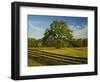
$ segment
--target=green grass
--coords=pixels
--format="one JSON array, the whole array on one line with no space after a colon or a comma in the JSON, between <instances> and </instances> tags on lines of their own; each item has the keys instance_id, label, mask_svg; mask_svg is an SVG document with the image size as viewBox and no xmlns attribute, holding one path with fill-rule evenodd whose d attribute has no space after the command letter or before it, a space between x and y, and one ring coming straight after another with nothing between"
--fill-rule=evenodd
<instances>
[{"instance_id":1,"label":"green grass","mask_svg":"<svg viewBox=\"0 0 100 82\"><path fill-rule=\"evenodd\" d=\"M49 48L43 47L45 48L31 48L33 49L37 49L41 51L52 53L54 53L49 55L57 54L60 55L58 54L63 55L75 57L79 57L86 58L88 57L88 53L86 52L88 52L87 48L63 48L59 49L53 48ZM38 61L36 58L34 59L28 57L28 66L44 66L44 64L43 63ZM32 54L29 55L36 55L34 50ZM47 60L48 59L43 60L45 59L41 59L46 62ZM30 47L29 49L31 49ZM38 55L37 54L37 56L38 56Z\"/></svg>"},{"instance_id":2,"label":"green grass","mask_svg":"<svg viewBox=\"0 0 100 82\"><path fill-rule=\"evenodd\" d=\"M32 58L28 58L28 66L42 66L42 64L36 61L31 59Z\"/></svg>"},{"instance_id":3,"label":"green grass","mask_svg":"<svg viewBox=\"0 0 100 82\"><path fill-rule=\"evenodd\" d=\"M87 48L63 48L59 49L49 48L40 48L39 50L52 53L64 55L68 56L81 57L87 58L87 53L88 55L87 51Z\"/></svg>"}]
</instances>

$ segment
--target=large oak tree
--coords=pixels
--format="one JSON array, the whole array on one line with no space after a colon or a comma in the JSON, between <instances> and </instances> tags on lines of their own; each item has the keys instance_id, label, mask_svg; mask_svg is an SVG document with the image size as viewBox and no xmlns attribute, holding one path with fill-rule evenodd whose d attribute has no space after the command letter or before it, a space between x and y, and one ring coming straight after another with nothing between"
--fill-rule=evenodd
<instances>
[{"instance_id":1,"label":"large oak tree","mask_svg":"<svg viewBox=\"0 0 100 82\"><path fill-rule=\"evenodd\" d=\"M52 22L50 26L50 28L46 29L45 33L44 34L43 41L44 45L52 47L60 48L63 47L70 45L70 41L72 40L73 36L72 35L72 31L68 28L68 24L61 20L56 20Z\"/></svg>"}]
</instances>

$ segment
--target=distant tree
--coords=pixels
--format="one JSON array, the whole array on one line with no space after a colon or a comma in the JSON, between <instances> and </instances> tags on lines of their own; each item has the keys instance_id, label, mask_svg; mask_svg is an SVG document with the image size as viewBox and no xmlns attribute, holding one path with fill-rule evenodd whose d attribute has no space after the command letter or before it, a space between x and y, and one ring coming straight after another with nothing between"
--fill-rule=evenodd
<instances>
[{"instance_id":1,"label":"distant tree","mask_svg":"<svg viewBox=\"0 0 100 82\"><path fill-rule=\"evenodd\" d=\"M74 48L75 47L87 47L87 42L88 44L87 39L83 39L81 38L79 39L74 39L71 41Z\"/></svg>"},{"instance_id":2,"label":"distant tree","mask_svg":"<svg viewBox=\"0 0 100 82\"><path fill-rule=\"evenodd\" d=\"M28 47L36 47L37 46L36 39L34 38L28 38Z\"/></svg>"},{"instance_id":3,"label":"distant tree","mask_svg":"<svg viewBox=\"0 0 100 82\"><path fill-rule=\"evenodd\" d=\"M37 41L37 47L42 47L42 41L43 40L39 39Z\"/></svg>"},{"instance_id":4,"label":"distant tree","mask_svg":"<svg viewBox=\"0 0 100 82\"><path fill-rule=\"evenodd\" d=\"M83 39L83 47L87 47L88 45L88 39L86 38L87 39Z\"/></svg>"},{"instance_id":5,"label":"distant tree","mask_svg":"<svg viewBox=\"0 0 100 82\"><path fill-rule=\"evenodd\" d=\"M42 47L42 43L41 39L38 39L38 40L34 38L28 38L28 47L35 47L33 48L38 47Z\"/></svg>"},{"instance_id":6,"label":"distant tree","mask_svg":"<svg viewBox=\"0 0 100 82\"><path fill-rule=\"evenodd\" d=\"M56 20L52 22L49 29L46 29L45 34L44 32L43 43L47 46L52 46L58 48L64 47L65 46L70 45L70 41L72 40L73 36L72 37L72 32L68 27L68 23L67 25L64 21L58 20Z\"/></svg>"}]
</instances>

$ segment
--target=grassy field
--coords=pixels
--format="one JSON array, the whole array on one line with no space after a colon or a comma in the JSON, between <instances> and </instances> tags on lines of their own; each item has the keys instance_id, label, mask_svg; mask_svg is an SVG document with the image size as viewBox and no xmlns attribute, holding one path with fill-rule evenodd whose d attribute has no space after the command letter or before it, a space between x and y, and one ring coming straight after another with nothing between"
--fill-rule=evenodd
<instances>
[{"instance_id":1,"label":"grassy field","mask_svg":"<svg viewBox=\"0 0 100 82\"><path fill-rule=\"evenodd\" d=\"M28 66L41 66L42 64L30 58L28 60L28 63L29 61Z\"/></svg>"},{"instance_id":2,"label":"grassy field","mask_svg":"<svg viewBox=\"0 0 100 82\"><path fill-rule=\"evenodd\" d=\"M63 48L59 49L47 48L40 48L39 50L52 53L64 55L68 56L81 57L87 58L87 48Z\"/></svg>"},{"instance_id":3,"label":"grassy field","mask_svg":"<svg viewBox=\"0 0 100 82\"><path fill-rule=\"evenodd\" d=\"M58 61L50 61L53 60L54 58L51 57L54 56L54 54L56 54L61 57L62 54L63 56L71 56L71 57L87 58L88 55L87 55L88 53L87 53L87 48L61 48L61 49L56 49L56 48L28 48L31 49L31 51L30 50L28 51L28 55L30 55L30 56L35 56L32 59L31 57L28 57L28 66L43 66L43 65L49 65L49 63L48 63L49 61L54 63L56 62L56 64L58 64ZM50 56L46 56L46 54L44 54L44 52L51 53L49 54ZM35 50L40 50L36 52ZM58 58L57 60L62 60ZM40 54L43 54L43 55L40 56ZM83 63L79 63L79 64L83 64ZM87 63L87 60L86 60L86 63ZM43 51L43 53L41 53ZM47 57L46 59L45 57ZM43 61L44 63L42 63ZM41 51L41 52L38 52ZM55 58L56 58L56 55ZM74 63L75 61L74 62L72 61ZM62 64L62 63L59 63ZM32 52L30 53L30 52ZM33 50L32 49L33 49ZM34 49L35 49L35 50ZM51 59L51 60L50 59ZM69 60L68 60L69 61ZM78 60L79 61L79 60ZM70 63L69 64L70 64Z\"/></svg>"}]
</instances>

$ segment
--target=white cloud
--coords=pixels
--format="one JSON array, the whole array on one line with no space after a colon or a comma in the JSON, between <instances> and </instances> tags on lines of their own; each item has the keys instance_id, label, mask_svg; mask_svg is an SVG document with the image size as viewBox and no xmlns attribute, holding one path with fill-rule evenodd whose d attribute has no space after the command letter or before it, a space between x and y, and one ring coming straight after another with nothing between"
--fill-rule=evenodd
<instances>
[{"instance_id":1,"label":"white cloud","mask_svg":"<svg viewBox=\"0 0 100 82\"><path fill-rule=\"evenodd\" d=\"M28 37L33 37L37 39L42 38L44 33L45 29L35 26L34 22L33 21L29 21L28 24Z\"/></svg>"},{"instance_id":2,"label":"white cloud","mask_svg":"<svg viewBox=\"0 0 100 82\"><path fill-rule=\"evenodd\" d=\"M69 28L73 31L72 35L73 33L74 38L78 39L81 38L87 38L87 33L88 31L87 26L82 27L80 26L76 26L70 25Z\"/></svg>"},{"instance_id":3,"label":"white cloud","mask_svg":"<svg viewBox=\"0 0 100 82\"><path fill-rule=\"evenodd\" d=\"M30 21L29 22L29 28L30 28L34 30L39 32L43 30L43 28L38 28L40 27L35 26L34 22Z\"/></svg>"}]
</instances>

